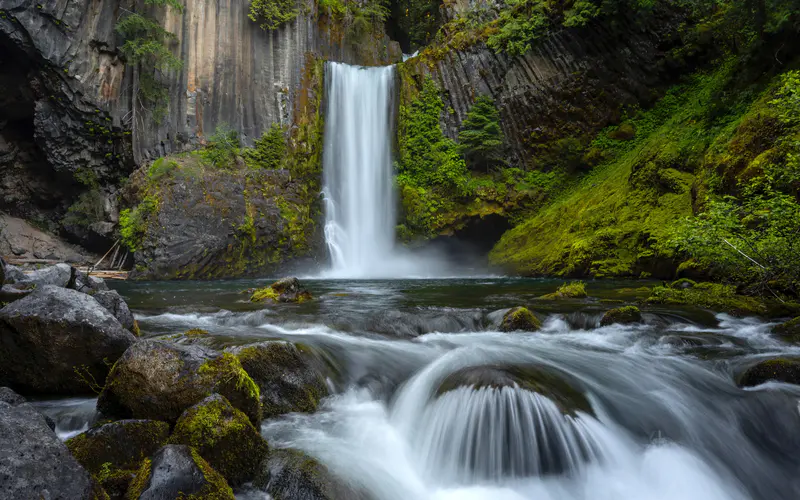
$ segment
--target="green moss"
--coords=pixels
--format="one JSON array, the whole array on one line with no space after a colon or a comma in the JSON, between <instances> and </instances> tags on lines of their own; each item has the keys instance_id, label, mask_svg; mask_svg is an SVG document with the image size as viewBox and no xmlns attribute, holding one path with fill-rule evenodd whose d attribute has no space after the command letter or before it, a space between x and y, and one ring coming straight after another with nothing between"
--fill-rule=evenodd
<instances>
[{"instance_id":1,"label":"green moss","mask_svg":"<svg viewBox=\"0 0 800 500\"><path fill-rule=\"evenodd\" d=\"M696 283L692 288L654 287L646 303L691 305L718 311L723 311L738 314L763 314L767 312L767 308L763 302L755 298L736 294L736 286L714 283Z\"/></svg>"},{"instance_id":2,"label":"green moss","mask_svg":"<svg viewBox=\"0 0 800 500\"><path fill-rule=\"evenodd\" d=\"M193 498L199 500L236 500L231 488L227 483L224 477L212 468L195 449L191 449L192 456L195 463L203 474L206 484L199 492L186 499Z\"/></svg>"},{"instance_id":3,"label":"green moss","mask_svg":"<svg viewBox=\"0 0 800 500\"><path fill-rule=\"evenodd\" d=\"M786 341L795 343L800 342L800 317L797 317L778 325L773 328L773 332L780 336Z\"/></svg>"},{"instance_id":4,"label":"green moss","mask_svg":"<svg viewBox=\"0 0 800 500\"><path fill-rule=\"evenodd\" d=\"M208 361L199 367L198 373L215 378L221 378L232 381L235 385L236 389L244 390L247 395L257 401L260 397L259 388L248 374L245 372L236 356L229 353L224 353L216 358Z\"/></svg>"},{"instance_id":5,"label":"green moss","mask_svg":"<svg viewBox=\"0 0 800 500\"><path fill-rule=\"evenodd\" d=\"M134 478L131 482L128 490L126 494L126 500L138 500L142 493L146 488L150 477L152 464L151 460L148 458L142 462L142 464L137 471Z\"/></svg>"},{"instance_id":6,"label":"green moss","mask_svg":"<svg viewBox=\"0 0 800 500\"><path fill-rule=\"evenodd\" d=\"M535 331L541 329L541 323L531 311L524 307L515 307L507 312L504 316L499 330L506 332L519 331Z\"/></svg>"},{"instance_id":7,"label":"green moss","mask_svg":"<svg viewBox=\"0 0 800 500\"><path fill-rule=\"evenodd\" d=\"M613 324L628 324L640 322L642 318L641 312L639 308L635 306L623 306L623 307L612 309L605 313L600 322L601 327Z\"/></svg>"},{"instance_id":8,"label":"green moss","mask_svg":"<svg viewBox=\"0 0 800 500\"><path fill-rule=\"evenodd\" d=\"M203 329L195 328L193 328L183 333L183 335L191 337L196 336L205 336L209 335L209 332Z\"/></svg>"},{"instance_id":9,"label":"green moss","mask_svg":"<svg viewBox=\"0 0 800 500\"><path fill-rule=\"evenodd\" d=\"M581 281L572 281L574 282L565 283L558 288L556 292L539 297L540 299L549 300L571 298L583 298L588 297L585 288L585 284Z\"/></svg>"},{"instance_id":10,"label":"green moss","mask_svg":"<svg viewBox=\"0 0 800 500\"><path fill-rule=\"evenodd\" d=\"M271 286L267 286L257 290L251 295L250 300L252 302L262 302L266 300L270 300L276 302L278 302L280 296Z\"/></svg>"},{"instance_id":11,"label":"green moss","mask_svg":"<svg viewBox=\"0 0 800 500\"><path fill-rule=\"evenodd\" d=\"M747 369L738 379L738 384L742 386L755 386L770 381L776 381L794 384L800 384L800 360L793 358L778 358L764 361L763 361Z\"/></svg>"},{"instance_id":12,"label":"green moss","mask_svg":"<svg viewBox=\"0 0 800 500\"><path fill-rule=\"evenodd\" d=\"M157 218L160 202L158 198L154 195L147 195L142 200L134 209L125 209L120 212L119 229L122 242L129 250L134 252L138 250L145 239L147 235L149 224Z\"/></svg>"}]
</instances>

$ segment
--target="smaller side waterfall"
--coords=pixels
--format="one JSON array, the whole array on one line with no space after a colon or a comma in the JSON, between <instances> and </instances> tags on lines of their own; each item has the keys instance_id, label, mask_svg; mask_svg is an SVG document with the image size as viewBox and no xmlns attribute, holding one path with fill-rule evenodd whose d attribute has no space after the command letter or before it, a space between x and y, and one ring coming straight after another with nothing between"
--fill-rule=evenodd
<instances>
[{"instance_id":1,"label":"smaller side waterfall","mask_svg":"<svg viewBox=\"0 0 800 500\"><path fill-rule=\"evenodd\" d=\"M369 277L381 274L386 265L385 259L393 252L395 225L395 200L393 190L391 151L394 66L367 68L329 62L326 73L327 103L324 156L324 194L326 202L325 237L332 260L333 275L350 278Z\"/></svg>"}]
</instances>

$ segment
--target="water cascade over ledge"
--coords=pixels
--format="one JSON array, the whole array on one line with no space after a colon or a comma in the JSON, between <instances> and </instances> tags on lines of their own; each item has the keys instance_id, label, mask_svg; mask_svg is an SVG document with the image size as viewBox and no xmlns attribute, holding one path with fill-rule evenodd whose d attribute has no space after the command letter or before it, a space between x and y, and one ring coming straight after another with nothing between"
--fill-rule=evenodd
<instances>
[{"instance_id":1,"label":"water cascade over ledge","mask_svg":"<svg viewBox=\"0 0 800 500\"><path fill-rule=\"evenodd\" d=\"M410 255L396 248L395 236L397 200L393 182L392 143L394 128L395 66L363 67L329 61L326 67L326 104L323 162L323 193L325 200L325 238L331 260L331 269L323 275L328 278L380 278L441 276L446 267L443 262L430 256Z\"/></svg>"}]
</instances>

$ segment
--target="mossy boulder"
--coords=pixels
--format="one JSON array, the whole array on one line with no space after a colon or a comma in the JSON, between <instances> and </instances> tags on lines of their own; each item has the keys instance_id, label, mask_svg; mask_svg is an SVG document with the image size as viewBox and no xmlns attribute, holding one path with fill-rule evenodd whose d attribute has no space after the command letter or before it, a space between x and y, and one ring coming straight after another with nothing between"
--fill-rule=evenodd
<instances>
[{"instance_id":1,"label":"mossy boulder","mask_svg":"<svg viewBox=\"0 0 800 500\"><path fill-rule=\"evenodd\" d=\"M157 338L160 340L164 340L174 344L185 345L191 345L196 344L213 347L214 339L206 329L194 328L178 334L173 334Z\"/></svg>"},{"instance_id":2,"label":"mossy boulder","mask_svg":"<svg viewBox=\"0 0 800 500\"><path fill-rule=\"evenodd\" d=\"M514 366L485 365L462 369L446 377L438 387L437 395L441 395L447 392L463 387L470 387L474 389L489 388L499 389L504 387L517 388L540 394L552 400L564 414L572 414L579 411L591 414L593 413L590 403L583 393L574 387L570 379L550 368L532 365Z\"/></svg>"},{"instance_id":3,"label":"mossy boulder","mask_svg":"<svg viewBox=\"0 0 800 500\"><path fill-rule=\"evenodd\" d=\"M164 422L148 420L123 420L97 426L68 440L65 444L73 455L95 478L112 497L119 498L124 494L137 469L141 466L142 461L151 455L166 443L169 433L169 425Z\"/></svg>"},{"instance_id":4,"label":"mossy boulder","mask_svg":"<svg viewBox=\"0 0 800 500\"><path fill-rule=\"evenodd\" d=\"M306 290L302 289L299 280L294 277L290 277L280 279L269 286L255 290L250 297L250 302L262 302L266 301L279 302L295 302L300 303L312 299L312 295Z\"/></svg>"},{"instance_id":5,"label":"mossy boulder","mask_svg":"<svg viewBox=\"0 0 800 500\"><path fill-rule=\"evenodd\" d=\"M696 283L691 286L685 286L686 280L682 280L675 286L666 286L654 287L646 302L653 304L680 305L691 305L717 311L727 312L736 315L759 315L768 313L766 305L761 301L754 297L740 295L736 293L736 286L708 282Z\"/></svg>"},{"instance_id":6,"label":"mossy boulder","mask_svg":"<svg viewBox=\"0 0 800 500\"><path fill-rule=\"evenodd\" d=\"M800 359L796 358L778 358L761 362L749 368L739 377L738 384L743 387L759 385L770 380L800 385Z\"/></svg>"},{"instance_id":7,"label":"mossy boulder","mask_svg":"<svg viewBox=\"0 0 800 500\"><path fill-rule=\"evenodd\" d=\"M630 324L637 323L642 321L642 317L640 309L635 306L623 306L623 307L612 309L606 312L603 316L600 322L600 326L607 326L613 324Z\"/></svg>"},{"instance_id":8,"label":"mossy boulder","mask_svg":"<svg viewBox=\"0 0 800 500\"><path fill-rule=\"evenodd\" d=\"M800 342L800 317L797 317L778 325L773 328L773 332L778 335L787 342L796 343Z\"/></svg>"},{"instance_id":9,"label":"mossy boulder","mask_svg":"<svg viewBox=\"0 0 800 500\"><path fill-rule=\"evenodd\" d=\"M91 296L96 300L112 314L116 317L123 327L130 331L138 337L138 326L126 302L118 292L111 290L94 292Z\"/></svg>"},{"instance_id":10,"label":"mossy boulder","mask_svg":"<svg viewBox=\"0 0 800 500\"><path fill-rule=\"evenodd\" d=\"M217 471L224 476L230 485L236 486L240 485L254 476L259 464L266 456L268 449L267 443L245 415L234 407L222 396L214 394L185 411L178 421L169 442L173 444L183 444L193 447Z\"/></svg>"},{"instance_id":11,"label":"mossy boulder","mask_svg":"<svg viewBox=\"0 0 800 500\"><path fill-rule=\"evenodd\" d=\"M229 353L218 353L201 345L180 345L154 340L141 340L125 352L113 367L97 403L98 410L106 415L115 417L159 420L174 423L186 409L196 404L213 393L218 393L226 397L231 404L246 414L253 424L258 426L261 420L260 397L258 387L244 370L236 357Z\"/></svg>"},{"instance_id":12,"label":"mossy boulder","mask_svg":"<svg viewBox=\"0 0 800 500\"><path fill-rule=\"evenodd\" d=\"M51 285L37 286L33 293L6 306L0 312L0 385L7 385L22 393L75 394L90 393L102 386L109 371L109 365L115 361L136 341L136 337L124 328L114 316L92 297L80 292Z\"/></svg>"},{"instance_id":13,"label":"mossy boulder","mask_svg":"<svg viewBox=\"0 0 800 500\"><path fill-rule=\"evenodd\" d=\"M539 320L531 311L524 307L516 307L511 309L504 314L500 327L500 331L506 332L523 331L527 331L531 332L541 329L541 323Z\"/></svg>"},{"instance_id":14,"label":"mossy boulder","mask_svg":"<svg viewBox=\"0 0 800 500\"><path fill-rule=\"evenodd\" d=\"M320 399L328 395L328 388L319 361L307 347L283 341L269 341L255 344L231 348L227 350L237 356L243 368L258 385L260 389L263 417L268 418L291 412L312 412L316 410Z\"/></svg>"},{"instance_id":15,"label":"mossy boulder","mask_svg":"<svg viewBox=\"0 0 800 500\"><path fill-rule=\"evenodd\" d=\"M300 451L291 449L282 449L271 452L268 458L261 464L259 472L253 483L256 488L266 492L275 500L366 500L370 498L368 495L333 475L326 466L313 458Z\"/></svg>"},{"instance_id":16,"label":"mossy boulder","mask_svg":"<svg viewBox=\"0 0 800 500\"><path fill-rule=\"evenodd\" d=\"M128 500L190 499L197 500L235 500L233 493L223 476L213 469L200 455L196 450L184 445L166 445L157 451L151 458L144 461L136 474L136 478L131 484L126 496Z\"/></svg>"},{"instance_id":17,"label":"mossy boulder","mask_svg":"<svg viewBox=\"0 0 800 500\"><path fill-rule=\"evenodd\" d=\"M588 297L585 288L585 284L581 281L574 281L561 285L556 292L544 295L538 298L545 300L574 299Z\"/></svg>"}]
</instances>

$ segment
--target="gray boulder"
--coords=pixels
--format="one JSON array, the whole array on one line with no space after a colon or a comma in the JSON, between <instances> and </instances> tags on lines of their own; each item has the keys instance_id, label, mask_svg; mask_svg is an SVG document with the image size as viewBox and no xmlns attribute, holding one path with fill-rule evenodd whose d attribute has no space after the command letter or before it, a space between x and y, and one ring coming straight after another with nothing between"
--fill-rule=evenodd
<instances>
[{"instance_id":1,"label":"gray boulder","mask_svg":"<svg viewBox=\"0 0 800 500\"><path fill-rule=\"evenodd\" d=\"M39 287L47 285L52 285L60 287L65 287L69 284L72 273L72 266L62 263L36 270L27 275L23 281L26 282L34 283Z\"/></svg>"},{"instance_id":2,"label":"gray boulder","mask_svg":"<svg viewBox=\"0 0 800 500\"><path fill-rule=\"evenodd\" d=\"M0 387L0 401L8 404L14 406L27 403L27 399L7 387ZM55 421L49 416L42 413L42 415L50 429L55 431Z\"/></svg>"},{"instance_id":3,"label":"gray boulder","mask_svg":"<svg viewBox=\"0 0 800 500\"><path fill-rule=\"evenodd\" d=\"M0 401L0 499L91 499L102 497L102 493L93 483L89 474L76 460L48 426L43 416L27 403L14 406Z\"/></svg>"},{"instance_id":4,"label":"gray boulder","mask_svg":"<svg viewBox=\"0 0 800 500\"><path fill-rule=\"evenodd\" d=\"M74 268L74 282L70 283L70 288L86 293L92 294L97 292L110 290L105 281L101 278L89 275L77 269Z\"/></svg>"},{"instance_id":5,"label":"gray boulder","mask_svg":"<svg viewBox=\"0 0 800 500\"><path fill-rule=\"evenodd\" d=\"M6 264L5 267L4 283L11 284L25 281L28 279L26 274L22 270L22 269L16 266Z\"/></svg>"},{"instance_id":6,"label":"gray boulder","mask_svg":"<svg viewBox=\"0 0 800 500\"><path fill-rule=\"evenodd\" d=\"M77 394L86 393L103 386L111 365L137 340L113 315L91 296L72 290L49 285L36 288L33 293L8 305L0 310L0 384L8 385L24 393Z\"/></svg>"},{"instance_id":7,"label":"gray boulder","mask_svg":"<svg viewBox=\"0 0 800 500\"><path fill-rule=\"evenodd\" d=\"M137 330L134 317L124 299L115 290L107 290L105 291L99 291L93 294L93 298L114 315L124 328L134 333Z\"/></svg>"},{"instance_id":8,"label":"gray boulder","mask_svg":"<svg viewBox=\"0 0 800 500\"><path fill-rule=\"evenodd\" d=\"M0 302L9 303L24 297L35 291L36 285L32 283L17 282L19 283L5 284L0 288Z\"/></svg>"},{"instance_id":9,"label":"gray boulder","mask_svg":"<svg viewBox=\"0 0 800 500\"><path fill-rule=\"evenodd\" d=\"M224 500L234 500L233 492L221 475L212 469L198 453L186 445L167 445L158 450L149 462L148 460L138 472L136 479L127 493L126 498L142 500L168 500L180 498L188 498Z\"/></svg>"}]
</instances>

